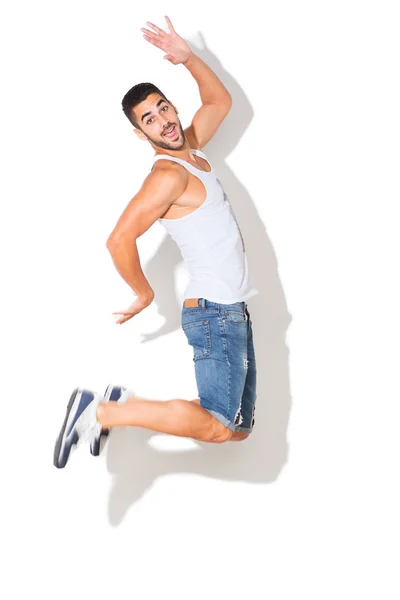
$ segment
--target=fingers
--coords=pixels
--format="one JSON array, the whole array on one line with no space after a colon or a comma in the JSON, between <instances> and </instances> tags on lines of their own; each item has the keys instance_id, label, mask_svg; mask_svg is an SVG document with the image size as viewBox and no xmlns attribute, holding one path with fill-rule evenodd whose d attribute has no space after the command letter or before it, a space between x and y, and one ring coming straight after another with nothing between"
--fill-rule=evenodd
<instances>
[{"instance_id":1,"label":"fingers","mask_svg":"<svg viewBox=\"0 0 400 600\"><path fill-rule=\"evenodd\" d=\"M141 28L142 33L143 31L143 36L145 40L149 42L153 45L161 49L163 49L164 41L158 34L156 34L145 28Z\"/></svg>"},{"instance_id":2,"label":"fingers","mask_svg":"<svg viewBox=\"0 0 400 600\"><path fill-rule=\"evenodd\" d=\"M126 322L126 321L130 319L130 317L128 318L122 318L118 320L117 320L116 324L122 324Z\"/></svg>"},{"instance_id":3,"label":"fingers","mask_svg":"<svg viewBox=\"0 0 400 600\"><path fill-rule=\"evenodd\" d=\"M153 32L148 29L144 28L141 28L141 31L146 35L154 39L159 39L160 37L161 36L157 36L159 35Z\"/></svg>"},{"instance_id":4,"label":"fingers","mask_svg":"<svg viewBox=\"0 0 400 600\"><path fill-rule=\"evenodd\" d=\"M165 32L154 24L150 22L146 22L146 26L147 25L152 29L158 33L158 34L162 36L166 35L166 32Z\"/></svg>"},{"instance_id":5,"label":"fingers","mask_svg":"<svg viewBox=\"0 0 400 600\"><path fill-rule=\"evenodd\" d=\"M175 33L175 31L171 21L168 16L165 16L165 19L168 25L171 32Z\"/></svg>"},{"instance_id":6,"label":"fingers","mask_svg":"<svg viewBox=\"0 0 400 600\"><path fill-rule=\"evenodd\" d=\"M146 22L146 24L150 29L145 28L141 28L143 35L144 39L160 49L165 50L164 46L168 39L169 34L164 31L156 25L150 22ZM168 16L165 16L166 21L170 31L170 33L176 33L173 26L171 21ZM172 60L169 57L168 60Z\"/></svg>"},{"instance_id":7,"label":"fingers","mask_svg":"<svg viewBox=\"0 0 400 600\"><path fill-rule=\"evenodd\" d=\"M143 35L144 39L153 45L161 49L163 49L163 45L165 45L160 41L159 41L155 38L153 38L147 35Z\"/></svg>"},{"instance_id":8,"label":"fingers","mask_svg":"<svg viewBox=\"0 0 400 600\"><path fill-rule=\"evenodd\" d=\"M116 322L116 324L122 324L131 319L135 315L126 313L119 312L121 313L112 313L115 314L122 314L123 316L119 318Z\"/></svg>"}]
</instances>

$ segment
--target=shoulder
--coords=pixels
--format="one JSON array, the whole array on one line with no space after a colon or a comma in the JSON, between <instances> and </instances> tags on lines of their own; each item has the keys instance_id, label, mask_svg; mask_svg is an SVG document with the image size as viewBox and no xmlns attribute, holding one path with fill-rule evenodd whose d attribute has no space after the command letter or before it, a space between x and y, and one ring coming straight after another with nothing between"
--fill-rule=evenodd
<instances>
[{"instance_id":1,"label":"shoulder","mask_svg":"<svg viewBox=\"0 0 400 600\"><path fill-rule=\"evenodd\" d=\"M168 194L181 195L186 188L188 183L188 171L178 163L166 159L162 159L155 162L151 171L144 181L143 186L161 192L162 195Z\"/></svg>"}]
</instances>

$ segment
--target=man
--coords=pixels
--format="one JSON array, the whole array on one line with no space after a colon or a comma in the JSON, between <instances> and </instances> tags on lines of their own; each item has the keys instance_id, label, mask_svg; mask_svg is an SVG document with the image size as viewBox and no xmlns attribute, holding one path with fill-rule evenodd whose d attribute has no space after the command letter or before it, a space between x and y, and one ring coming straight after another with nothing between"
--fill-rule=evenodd
<instances>
[{"instance_id":1,"label":"man","mask_svg":"<svg viewBox=\"0 0 400 600\"><path fill-rule=\"evenodd\" d=\"M231 107L231 96L213 71L196 55L174 29L168 17L169 34L149 22L142 30L145 40L166 52L165 58L175 65L183 64L195 79L199 87L202 104L189 127L183 130L175 107L158 88L148 83L135 85L123 98L122 109L134 128L135 134L155 150L154 165L139 191L127 206L106 243L117 270L137 296L127 309L114 314L120 315L117 324L125 323L150 305L155 295L141 268L136 242L157 220L163 225L177 243L190 274L182 311L182 327L192 349L199 397L192 401L177 399L162 401L140 399L124 388L108 386L104 398L88 390L76 389L71 396L64 422L55 446L54 465L59 468L66 466L72 445L83 439L89 440L92 454L99 455L100 442L113 426L137 426L160 432L216 443L245 439L253 428L256 393L256 367L251 323L246 301L259 292L250 283L244 242L229 201L210 163L200 149L211 139Z\"/></svg>"}]
</instances>

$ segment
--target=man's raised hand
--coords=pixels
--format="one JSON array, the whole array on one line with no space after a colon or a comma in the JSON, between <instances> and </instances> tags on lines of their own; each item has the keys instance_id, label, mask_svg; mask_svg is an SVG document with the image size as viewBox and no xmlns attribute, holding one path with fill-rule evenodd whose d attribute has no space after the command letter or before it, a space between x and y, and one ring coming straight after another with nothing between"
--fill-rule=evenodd
<instances>
[{"instance_id":1,"label":"man's raised hand","mask_svg":"<svg viewBox=\"0 0 400 600\"><path fill-rule=\"evenodd\" d=\"M190 57L192 53L191 49L184 39L179 36L174 29L170 19L166 16L165 18L171 33L165 32L150 21L145 24L153 30L142 28L143 35L144 39L165 52L167 54L163 57L175 65L185 63Z\"/></svg>"}]
</instances>

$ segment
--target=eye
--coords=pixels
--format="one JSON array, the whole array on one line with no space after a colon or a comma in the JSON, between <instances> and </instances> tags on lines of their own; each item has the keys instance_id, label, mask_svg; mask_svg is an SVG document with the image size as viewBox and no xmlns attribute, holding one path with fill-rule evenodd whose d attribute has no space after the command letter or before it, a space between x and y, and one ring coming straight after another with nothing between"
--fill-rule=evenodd
<instances>
[{"instance_id":1,"label":"eye","mask_svg":"<svg viewBox=\"0 0 400 600\"><path fill-rule=\"evenodd\" d=\"M153 118L151 118L147 120L146 124L151 124L151 123L153 120Z\"/></svg>"},{"instance_id":2,"label":"eye","mask_svg":"<svg viewBox=\"0 0 400 600\"><path fill-rule=\"evenodd\" d=\"M162 111L164 111L168 110L168 106L166 104L162 109Z\"/></svg>"}]
</instances>

